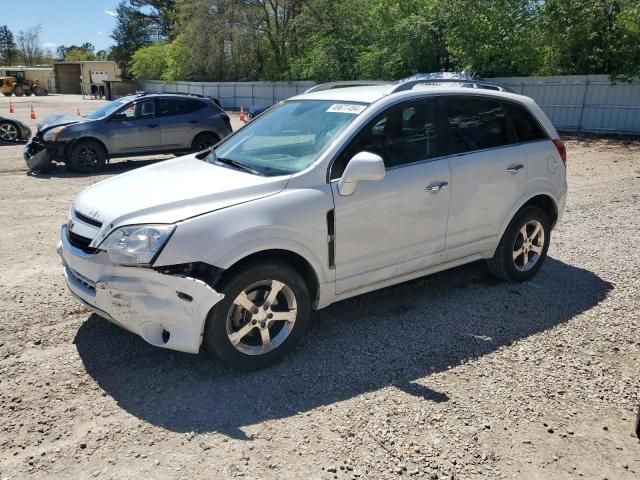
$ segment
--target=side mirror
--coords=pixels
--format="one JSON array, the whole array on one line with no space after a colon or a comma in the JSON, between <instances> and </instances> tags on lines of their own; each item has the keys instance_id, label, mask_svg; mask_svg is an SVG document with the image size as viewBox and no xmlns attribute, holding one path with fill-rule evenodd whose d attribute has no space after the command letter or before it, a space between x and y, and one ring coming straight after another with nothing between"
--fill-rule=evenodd
<instances>
[{"instance_id":1,"label":"side mirror","mask_svg":"<svg viewBox=\"0 0 640 480\"><path fill-rule=\"evenodd\" d=\"M114 121L118 121L125 120L127 117L125 113L114 113L110 118L110 120Z\"/></svg>"},{"instance_id":2,"label":"side mirror","mask_svg":"<svg viewBox=\"0 0 640 480\"><path fill-rule=\"evenodd\" d=\"M343 196L347 196L353 194L357 187L358 182L363 181L380 181L384 179L385 173L385 168L383 159L378 155L365 151L357 154L350 159L341 178L338 183L338 192Z\"/></svg>"}]
</instances>

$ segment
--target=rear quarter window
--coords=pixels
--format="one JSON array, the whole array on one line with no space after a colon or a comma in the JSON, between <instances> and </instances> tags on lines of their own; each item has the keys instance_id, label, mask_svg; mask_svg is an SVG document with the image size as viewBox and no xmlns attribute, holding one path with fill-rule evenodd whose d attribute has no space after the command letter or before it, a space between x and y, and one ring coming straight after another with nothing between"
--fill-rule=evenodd
<instances>
[{"instance_id":1,"label":"rear quarter window","mask_svg":"<svg viewBox=\"0 0 640 480\"><path fill-rule=\"evenodd\" d=\"M510 120L513 125L518 141L523 142L534 141L548 138L548 136L539 123L529 111L525 107L511 103L505 103L504 106L508 114Z\"/></svg>"}]
</instances>

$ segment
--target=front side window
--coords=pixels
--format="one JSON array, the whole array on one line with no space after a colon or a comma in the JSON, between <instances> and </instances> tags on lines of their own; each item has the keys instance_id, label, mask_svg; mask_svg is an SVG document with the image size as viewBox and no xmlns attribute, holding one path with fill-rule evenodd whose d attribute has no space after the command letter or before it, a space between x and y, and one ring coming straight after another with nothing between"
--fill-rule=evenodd
<instances>
[{"instance_id":1,"label":"front side window","mask_svg":"<svg viewBox=\"0 0 640 480\"><path fill-rule=\"evenodd\" d=\"M295 173L303 170L312 164L337 135L343 131L368 105L360 103L318 100L292 100L284 102L257 118L216 148L208 158L210 162L226 159L249 167L265 175L279 175Z\"/></svg>"},{"instance_id":2,"label":"front side window","mask_svg":"<svg viewBox=\"0 0 640 480\"><path fill-rule=\"evenodd\" d=\"M448 122L449 138L447 150L449 154L454 154L504 146L511 143L506 116L501 103L497 100L475 96L445 96L440 98L445 108L446 116Z\"/></svg>"},{"instance_id":3,"label":"front side window","mask_svg":"<svg viewBox=\"0 0 640 480\"><path fill-rule=\"evenodd\" d=\"M338 158L333 164L331 178L340 178L349 160L355 155L363 151L374 153L382 157L387 169L425 160L439 156L439 145L436 139L437 135L436 120L436 105L434 99L422 99L417 101L406 102L399 105L393 106L378 116L360 132L352 143Z\"/></svg>"},{"instance_id":4,"label":"front side window","mask_svg":"<svg viewBox=\"0 0 640 480\"><path fill-rule=\"evenodd\" d=\"M155 115L155 101L153 100L146 101L140 102L136 104L136 117L142 118L151 117Z\"/></svg>"}]
</instances>

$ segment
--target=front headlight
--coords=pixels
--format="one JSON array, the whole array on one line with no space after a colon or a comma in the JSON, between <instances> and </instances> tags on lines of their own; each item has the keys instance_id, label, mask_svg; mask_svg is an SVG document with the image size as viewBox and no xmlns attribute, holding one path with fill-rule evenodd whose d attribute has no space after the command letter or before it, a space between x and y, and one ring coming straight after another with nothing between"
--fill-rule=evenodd
<instances>
[{"instance_id":1,"label":"front headlight","mask_svg":"<svg viewBox=\"0 0 640 480\"><path fill-rule=\"evenodd\" d=\"M66 127L63 126L59 127L53 128L44 133L43 138L46 141L57 141L58 139L65 129L65 128Z\"/></svg>"},{"instance_id":2,"label":"front headlight","mask_svg":"<svg viewBox=\"0 0 640 480\"><path fill-rule=\"evenodd\" d=\"M175 225L140 225L123 227L114 230L98 247L98 248L107 252L112 262L121 265L149 265L160 251L166 243L175 229Z\"/></svg>"}]
</instances>

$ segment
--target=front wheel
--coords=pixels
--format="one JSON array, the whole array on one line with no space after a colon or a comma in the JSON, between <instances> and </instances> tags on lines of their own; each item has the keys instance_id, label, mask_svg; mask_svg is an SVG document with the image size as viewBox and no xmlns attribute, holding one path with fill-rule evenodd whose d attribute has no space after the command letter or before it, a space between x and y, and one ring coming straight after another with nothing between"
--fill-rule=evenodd
<instances>
[{"instance_id":1,"label":"front wheel","mask_svg":"<svg viewBox=\"0 0 640 480\"><path fill-rule=\"evenodd\" d=\"M256 369L265 367L273 363L289 352L302 336L309 320L311 308L309 293L305 281L297 271L286 264L274 263L262 263L248 266L234 273L221 287L224 298L212 310L208 316L203 339L205 350L230 366L242 369Z\"/></svg>"},{"instance_id":2,"label":"front wheel","mask_svg":"<svg viewBox=\"0 0 640 480\"><path fill-rule=\"evenodd\" d=\"M98 142L91 140L81 140L72 149L69 158L68 166L71 170L84 173L97 172L103 167L106 162L107 156L105 149Z\"/></svg>"},{"instance_id":3,"label":"front wheel","mask_svg":"<svg viewBox=\"0 0 640 480\"><path fill-rule=\"evenodd\" d=\"M204 132L197 135L192 142L191 149L191 153L196 153L204 150L215 145L220 141L217 135L209 132Z\"/></svg>"},{"instance_id":4,"label":"front wheel","mask_svg":"<svg viewBox=\"0 0 640 480\"><path fill-rule=\"evenodd\" d=\"M20 133L17 128L13 123L4 121L0 121L0 140L7 142L14 142L20 138Z\"/></svg>"},{"instance_id":5,"label":"front wheel","mask_svg":"<svg viewBox=\"0 0 640 480\"><path fill-rule=\"evenodd\" d=\"M550 240L550 223L547 215L538 207L526 207L517 214L507 228L497 248L493 258L487 261L490 272L498 278L509 281L518 282L527 280L534 276L541 267L546 257Z\"/></svg>"}]
</instances>

